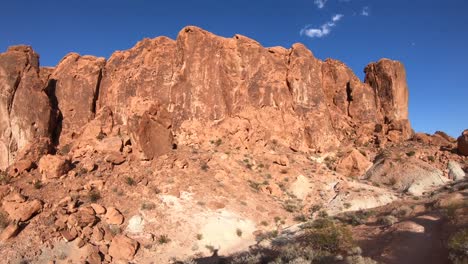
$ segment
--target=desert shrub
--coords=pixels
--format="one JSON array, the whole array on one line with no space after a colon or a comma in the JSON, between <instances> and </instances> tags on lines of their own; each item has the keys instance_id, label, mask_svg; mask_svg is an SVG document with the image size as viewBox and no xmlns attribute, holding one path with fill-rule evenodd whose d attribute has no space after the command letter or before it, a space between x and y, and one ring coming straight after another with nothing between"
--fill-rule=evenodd
<instances>
[{"instance_id":1,"label":"desert shrub","mask_svg":"<svg viewBox=\"0 0 468 264\"><path fill-rule=\"evenodd\" d=\"M416 154L415 151L410 151L405 154L409 157L415 156L414 155Z\"/></svg>"},{"instance_id":2,"label":"desert shrub","mask_svg":"<svg viewBox=\"0 0 468 264\"><path fill-rule=\"evenodd\" d=\"M217 147L221 145L222 143L222 139L218 139L216 140L212 140L209 142Z\"/></svg>"},{"instance_id":3,"label":"desert shrub","mask_svg":"<svg viewBox=\"0 0 468 264\"><path fill-rule=\"evenodd\" d=\"M95 202L102 198L101 197L100 192L96 190L93 190L88 193L88 198L90 202Z\"/></svg>"},{"instance_id":4,"label":"desert shrub","mask_svg":"<svg viewBox=\"0 0 468 264\"><path fill-rule=\"evenodd\" d=\"M207 163L205 162L203 162L200 166L201 170L206 171L208 171L209 167Z\"/></svg>"},{"instance_id":5,"label":"desert shrub","mask_svg":"<svg viewBox=\"0 0 468 264\"><path fill-rule=\"evenodd\" d=\"M156 204L152 202L143 202L141 206L141 210L152 210L156 208Z\"/></svg>"},{"instance_id":6,"label":"desert shrub","mask_svg":"<svg viewBox=\"0 0 468 264\"><path fill-rule=\"evenodd\" d=\"M4 185L9 183L11 179L11 177L9 176L7 172L3 171L0 170L0 185Z\"/></svg>"},{"instance_id":7,"label":"desert shrub","mask_svg":"<svg viewBox=\"0 0 468 264\"><path fill-rule=\"evenodd\" d=\"M379 263L370 258L361 256L359 255L355 255L353 256L347 256L345 259L345 263L348 264L376 264Z\"/></svg>"},{"instance_id":8,"label":"desert shrub","mask_svg":"<svg viewBox=\"0 0 468 264\"><path fill-rule=\"evenodd\" d=\"M255 191L257 192L260 191L261 187L261 183L256 182L249 180L248 183L249 181L249 186Z\"/></svg>"},{"instance_id":9,"label":"desert shrub","mask_svg":"<svg viewBox=\"0 0 468 264\"><path fill-rule=\"evenodd\" d=\"M468 228L465 228L455 233L450 237L448 242L449 256L450 260L455 264L457 264L468 263Z\"/></svg>"},{"instance_id":10,"label":"desert shrub","mask_svg":"<svg viewBox=\"0 0 468 264\"><path fill-rule=\"evenodd\" d=\"M201 234L197 234L196 236L197 240L202 240L203 239L203 235Z\"/></svg>"},{"instance_id":11,"label":"desert shrub","mask_svg":"<svg viewBox=\"0 0 468 264\"><path fill-rule=\"evenodd\" d=\"M3 229L8 226L9 222L9 220L6 214L0 212L0 230Z\"/></svg>"},{"instance_id":12,"label":"desert shrub","mask_svg":"<svg viewBox=\"0 0 468 264\"><path fill-rule=\"evenodd\" d=\"M385 215L387 216L383 216L379 217L378 222L380 224L388 226L394 225L397 221L398 223L398 218L392 215Z\"/></svg>"},{"instance_id":13,"label":"desert shrub","mask_svg":"<svg viewBox=\"0 0 468 264\"><path fill-rule=\"evenodd\" d=\"M170 238L167 235L163 234L164 235L160 235L157 240L159 244L166 244L170 242Z\"/></svg>"},{"instance_id":14,"label":"desert shrub","mask_svg":"<svg viewBox=\"0 0 468 264\"><path fill-rule=\"evenodd\" d=\"M33 185L35 189L41 189L43 186L42 182L39 180L35 181L34 181Z\"/></svg>"},{"instance_id":15,"label":"desert shrub","mask_svg":"<svg viewBox=\"0 0 468 264\"><path fill-rule=\"evenodd\" d=\"M433 156L429 156L428 159L430 162L434 162L435 161L435 157Z\"/></svg>"},{"instance_id":16,"label":"desert shrub","mask_svg":"<svg viewBox=\"0 0 468 264\"><path fill-rule=\"evenodd\" d=\"M239 237L243 236L242 235L242 230L238 228L236 230L236 235Z\"/></svg>"},{"instance_id":17,"label":"desert shrub","mask_svg":"<svg viewBox=\"0 0 468 264\"><path fill-rule=\"evenodd\" d=\"M316 221L312 224L311 228L305 229L305 233L299 238L311 247L316 250L329 252L334 254L336 253L345 252L349 250L354 246L354 242L351 231L348 227L338 223L336 223L332 220L327 218L323 218Z\"/></svg>"},{"instance_id":18,"label":"desert shrub","mask_svg":"<svg viewBox=\"0 0 468 264\"><path fill-rule=\"evenodd\" d=\"M337 217L341 222L349 224L355 226L365 224L368 218L371 214L371 213L364 211L357 211L355 212L350 212L343 215L339 217Z\"/></svg>"},{"instance_id":19,"label":"desert shrub","mask_svg":"<svg viewBox=\"0 0 468 264\"><path fill-rule=\"evenodd\" d=\"M132 186L136 185L136 183L134 179L132 177L128 176L125 178L125 180L126 184L130 186Z\"/></svg>"},{"instance_id":20,"label":"desert shrub","mask_svg":"<svg viewBox=\"0 0 468 264\"><path fill-rule=\"evenodd\" d=\"M242 253L233 257L232 260L231 259L229 263L232 264L254 264L261 263L263 256L261 253L257 253L247 252L246 253Z\"/></svg>"},{"instance_id":21,"label":"desert shrub","mask_svg":"<svg viewBox=\"0 0 468 264\"><path fill-rule=\"evenodd\" d=\"M303 214L299 214L299 215L294 216L294 220L297 222L305 222L307 221L307 217Z\"/></svg>"}]
</instances>

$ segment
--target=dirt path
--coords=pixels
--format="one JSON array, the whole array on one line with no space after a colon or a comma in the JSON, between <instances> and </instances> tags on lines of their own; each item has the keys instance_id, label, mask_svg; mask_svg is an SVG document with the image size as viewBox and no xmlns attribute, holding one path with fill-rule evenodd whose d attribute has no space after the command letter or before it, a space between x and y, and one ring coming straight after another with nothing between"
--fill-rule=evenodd
<instances>
[{"instance_id":1,"label":"dirt path","mask_svg":"<svg viewBox=\"0 0 468 264\"><path fill-rule=\"evenodd\" d=\"M373 241L364 242L362 246L365 254L382 263L395 264L415 264L419 263L430 264L440 264L449 263L448 258L448 253L443 243L442 236L442 230L443 220L437 215L423 215L396 224L373 239Z\"/></svg>"}]
</instances>

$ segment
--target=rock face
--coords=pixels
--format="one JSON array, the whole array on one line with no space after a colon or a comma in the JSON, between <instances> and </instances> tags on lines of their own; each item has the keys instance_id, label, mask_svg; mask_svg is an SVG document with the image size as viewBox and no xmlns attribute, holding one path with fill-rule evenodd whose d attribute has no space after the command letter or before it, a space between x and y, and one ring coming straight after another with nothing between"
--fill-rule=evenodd
<instances>
[{"instance_id":1,"label":"rock face","mask_svg":"<svg viewBox=\"0 0 468 264\"><path fill-rule=\"evenodd\" d=\"M39 71L39 56L28 46L16 46L9 48L7 52L0 54L0 169L4 169L14 162L18 151L22 150L25 146L37 140L42 137L50 137L55 123L53 112L49 102L49 98L44 89L44 84L40 78Z\"/></svg>"},{"instance_id":2,"label":"rock face","mask_svg":"<svg viewBox=\"0 0 468 264\"><path fill-rule=\"evenodd\" d=\"M105 59L91 56L81 56L75 53L70 53L62 59L49 77L48 82L49 89L55 90L56 103L61 114L61 127L59 127L63 136L72 133L78 133L78 130L94 118L96 110L96 102L98 95L100 83L102 76L102 71L105 64Z\"/></svg>"},{"instance_id":3,"label":"rock face","mask_svg":"<svg viewBox=\"0 0 468 264\"><path fill-rule=\"evenodd\" d=\"M457 145L458 151L461 155L468 156L468 129L463 131L461 136L457 139Z\"/></svg>"},{"instance_id":4,"label":"rock face","mask_svg":"<svg viewBox=\"0 0 468 264\"><path fill-rule=\"evenodd\" d=\"M229 137L232 144L249 148L274 140L295 150L310 151L323 151L332 150L344 143L369 144L383 144L408 139L412 133L408 118L408 92L402 63L385 59L367 66L365 83L361 82L345 64L334 60L319 61L303 44L294 44L289 50L281 47L266 48L250 38L239 35L229 38L220 37L196 27L190 26L183 29L175 40L164 37L142 40L129 50L115 52L107 62L101 58L70 53L54 68L39 68L38 57L30 47L13 47L0 57L0 86L2 97L0 103L0 168L5 168L14 162L16 153L34 139L47 138L60 148L67 144L75 144L75 138L92 133L128 138L134 152L144 159L151 159L162 155L182 144L204 143L215 134L220 138ZM106 128L95 119L99 116L107 116ZM93 122L100 124L92 132L89 124Z\"/></svg>"}]
</instances>

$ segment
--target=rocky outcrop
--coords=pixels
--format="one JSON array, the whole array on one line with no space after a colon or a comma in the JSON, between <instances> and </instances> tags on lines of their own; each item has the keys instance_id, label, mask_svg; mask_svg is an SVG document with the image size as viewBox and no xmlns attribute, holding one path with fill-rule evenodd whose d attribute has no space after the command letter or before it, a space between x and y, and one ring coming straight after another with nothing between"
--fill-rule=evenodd
<instances>
[{"instance_id":1,"label":"rocky outcrop","mask_svg":"<svg viewBox=\"0 0 468 264\"><path fill-rule=\"evenodd\" d=\"M258 145L264 146L272 140L296 150L307 151L325 151L334 149L342 144L384 144L388 141L396 142L409 138L412 132L408 119L408 93L403 64L385 59L366 67L366 81L362 83L345 64L334 60L319 61L303 44L294 44L289 50L281 47L264 48L258 42L240 35L229 38L220 37L196 27L190 26L183 29L175 41L165 37L142 40L129 50L116 52L107 60L70 53L54 68L39 68L37 55L29 48L21 47L13 48L1 56L2 74L2 93L7 95L0 106L2 111L0 126L2 133L0 148L4 157L0 164L5 167L11 164L17 152L34 138L45 137L61 148L65 145L87 145L75 139L85 137L87 144L91 143L90 134L127 138L138 158L149 159L165 154L181 144L202 144L215 135L219 138L228 137L235 147L253 148ZM109 129L90 124L103 113L111 118ZM21 91L30 89L36 92L39 96L21 96ZM20 104L9 103L13 98L24 101ZM29 111L29 106L36 106L39 111Z\"/></svg>"},{"instance_id":2,"label":"rocky outcrop","mask_svg":"<svg viewBox=\"0 0 468 264\"><path fill-rule=\"evenodd\" d=\"M457 138L457 147L458 151L461 155L468 156L468 129L463 131L461 136Z\"/></svg>"},{"instance_id":3,"label":"rocky outcrop","mask_svg":"<svg viewBox=\"0 0 468 264\"><path fill-rule=\"evenodd\" d=\"M75 53L70 53L63 58L55 68L53 72L48 79L48 86L55 91L55 99L61 114L60 132L62 138L66 135L73 133L77 134L82 127L94 118L96 110L96 103L98 96L100 83L102 76L102 71L105 64L105 59L91 56L81 56Z\"/></svg>"},{"instance_id":4,"label":"rocky outcrop","mask_svg":"<svg viewBox=\"0 0 468 264\"><path fill-rule=\"evenodd\" d=\"M39 74L39 56L28 46L15 46L8 49L7 52L0 54L0 169L4 169L14 162L17 153L29 144L42 137L51 137L51 129L55 126L55 122L53 112L49 102L49 97L43 89L44 85Z\"/></svg>"}]
</instances>

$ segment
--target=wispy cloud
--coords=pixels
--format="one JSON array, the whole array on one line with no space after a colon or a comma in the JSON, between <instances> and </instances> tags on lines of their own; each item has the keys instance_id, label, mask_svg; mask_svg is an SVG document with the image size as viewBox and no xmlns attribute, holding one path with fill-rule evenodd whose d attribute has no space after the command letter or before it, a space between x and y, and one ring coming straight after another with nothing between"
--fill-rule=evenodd
<instances>
[{"instance_id":1,"label":"wispy cloud","mask_svg":"<svg viewBox=\"0 0 468 264\"><path fill-rule=\"evenodd\" d=\"M370 14L370 10L368 6L367 6L363 7L363 8L361 12L361 15L364 16L369 16Z\"/></svg>"},{"instance_id":2,"label":"wispy cloud","mask_svg":"<svg viewBox=\"0 0 468 264\"><path fill-rule=\"evenodd\" d=\"M314 0L314 4L320 9L324 8L328 0Z\"/></svg>"},{"instance_id":3,"label":"wispy cloud","mask_svg":"<svg viewBox=\"0 0 468 264\"><path fill-rule=\"evenodd\" d=\"M341 20L341 19L345 16L341 14L337 14L333 16L332 15L331 21L325 23L318 28L313 28L309 25L305 26L300 32L300 35L304 35L309 37L312 38L321 38L328 35L331 31L333 27L335 27L337 22Z\"/></svg>"}]
</instances>

